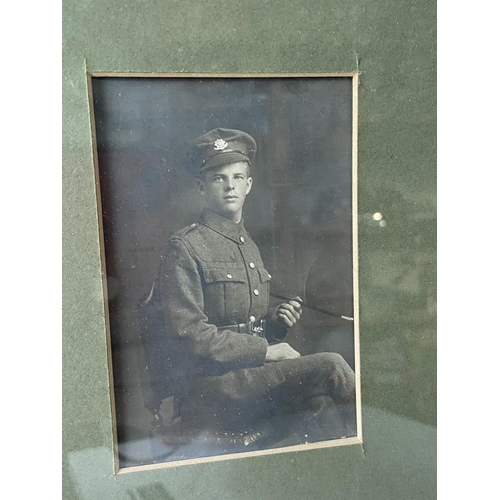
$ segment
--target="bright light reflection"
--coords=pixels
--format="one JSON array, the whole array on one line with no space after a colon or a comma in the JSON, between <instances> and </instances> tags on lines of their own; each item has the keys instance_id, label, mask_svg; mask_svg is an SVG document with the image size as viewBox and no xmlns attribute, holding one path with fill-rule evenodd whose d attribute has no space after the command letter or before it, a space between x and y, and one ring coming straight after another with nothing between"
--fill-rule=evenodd
<instances>
[{"instance_id":1,"label":"bright light reflection","mask_svg":"<svg viewBox=\"0 0 500 500\"><path fill-rule=\"evenodd\" d=\"M378 221L380 221L382 218L382 214L378 212L377 212L372 215L373 220Z\"/></svg>"}]
</instances>

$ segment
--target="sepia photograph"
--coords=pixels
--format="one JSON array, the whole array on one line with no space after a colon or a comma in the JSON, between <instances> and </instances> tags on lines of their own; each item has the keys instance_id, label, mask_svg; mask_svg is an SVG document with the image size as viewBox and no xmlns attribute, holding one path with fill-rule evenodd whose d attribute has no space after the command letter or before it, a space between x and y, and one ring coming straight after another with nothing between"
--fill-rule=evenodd
<instances>
[{"instance_id":1,"label":"sepia photograph","mask_svg":"<svg viewBox=\"0 0 500 500\"><path fill-rule=\"evenodd\" d=\"M133 470L150 466L170 466L359 443L362 439L358 313L357 216L356 203L357 75L131 75L91 74L89 78L104 290L106 299L110 378L117 470Z\"/></svg>"}]
</instances>

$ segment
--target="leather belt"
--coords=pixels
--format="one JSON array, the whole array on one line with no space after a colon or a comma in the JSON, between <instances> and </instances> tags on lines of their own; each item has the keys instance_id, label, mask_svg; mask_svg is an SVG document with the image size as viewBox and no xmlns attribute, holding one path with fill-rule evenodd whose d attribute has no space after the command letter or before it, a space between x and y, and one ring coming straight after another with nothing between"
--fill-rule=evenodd
<instances>
[{"instance_id":1,"label":"leather belt","mask_svg":"<svg viewBox=\"0 0 500 500\"><path fill-rule=\"evenodd\" d=\"M234 325L229 325L218 327L218 331L224 330L228 330L233 331L237 333L241 333L248 334L256 336L265 337L265 320L263 319L258 321L250 319L252 320L247 323L243 323Z\"/></svg>"}]
</instances>

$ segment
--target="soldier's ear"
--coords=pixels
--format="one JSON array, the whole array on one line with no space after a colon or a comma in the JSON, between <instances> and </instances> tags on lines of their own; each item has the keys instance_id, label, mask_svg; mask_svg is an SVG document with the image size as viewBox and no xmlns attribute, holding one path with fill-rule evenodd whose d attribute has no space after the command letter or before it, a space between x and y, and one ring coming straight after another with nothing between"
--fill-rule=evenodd
<instances>
[{"instance_id":1,"label":"soldier's ear","mask_svg":"<svg viewBox=\"0 0 500 500\"><path fill-rule=\"evenodd\" d=\"M248 177L247 180L247 184L246 195L248 195L252 187L253 180L252 177Z\"/></svg>"},{"instance_id":2,"label":"soldier's ear","mask_svg":"<svg viewBox=\"0 0 500 500\"><path fill-rule=\"evenodd\" d=\"M200 179L198 179L198 188L200 192L201 195L204 195L205 193L205 186L204 182Z\"/></svg>"}]
</instances>

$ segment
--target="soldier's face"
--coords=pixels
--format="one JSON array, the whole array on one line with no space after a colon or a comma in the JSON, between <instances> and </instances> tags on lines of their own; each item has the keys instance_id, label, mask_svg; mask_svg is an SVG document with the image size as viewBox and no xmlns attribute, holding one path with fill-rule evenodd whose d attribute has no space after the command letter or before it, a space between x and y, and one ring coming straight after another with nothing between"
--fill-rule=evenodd
<instances>
[{"instance_id":1,"label":"soldier's face","mask_svg":"<svg viewBox=\"0 0 500 500\"><path fill-rule=\"evenodd\" d=\"M206 199L206 204L209 209L222 216L237 222L241 220L243 204L252 186L252 178L248 176L248 166L246 162L238 162L211 169L206 172L205 179L199 181L199 186L200 192Z\"/></svg>"}]
</instances>

